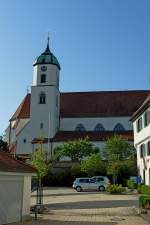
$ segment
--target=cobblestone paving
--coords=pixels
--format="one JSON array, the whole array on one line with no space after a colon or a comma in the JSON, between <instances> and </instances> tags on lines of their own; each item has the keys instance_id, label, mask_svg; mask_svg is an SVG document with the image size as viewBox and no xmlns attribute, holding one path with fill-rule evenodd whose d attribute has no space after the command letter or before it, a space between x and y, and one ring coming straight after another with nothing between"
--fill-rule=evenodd
<instances>
[{"instance_id":1,"label":"cobblestone paving","mask_svg":"<svg viewBox=\"0 0 150 225\"><path fill-rule=\"evenodd\" d=\"M43 215L38 215L38 219L39 220L35 221L32 215L32 220L20 223L15 223L15 225L146 225L150 224L150 223L146 222L142 217L138 215L136 210L137 204L137 195L119 195L115 196L111 195L94 193L79 193L81 194L76 193L71 190L67 190L63 189L64 190L59 189L59 193L56 189L56 194L54 190L50 191L51 195L47 189L46 194L44 200L44 202L49 210L50 211ZM32 197L32 203L36 200Z\"/></svg>"}]
</instances>

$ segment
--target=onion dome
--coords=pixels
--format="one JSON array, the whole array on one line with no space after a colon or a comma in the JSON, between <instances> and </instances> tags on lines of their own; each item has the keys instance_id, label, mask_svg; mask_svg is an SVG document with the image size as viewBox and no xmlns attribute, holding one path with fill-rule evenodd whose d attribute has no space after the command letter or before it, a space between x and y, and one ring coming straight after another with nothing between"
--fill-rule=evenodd
<instances>
[{"instance_id":1,"label":"onion dome","mask_svg":"<svg viewBox=\"0 0 150 225\"><path fill-rule=\"evenodd\" d=\"M45 50L40 56L36 58L35 63L34 61L33 66L43 64L50 64L55 65L57 66L60 71L60 68L61 70L60 65L57 59L50 50L49 45L49 38L48 36L48 41L47 46Z\"/></svg>"}]
</instances>

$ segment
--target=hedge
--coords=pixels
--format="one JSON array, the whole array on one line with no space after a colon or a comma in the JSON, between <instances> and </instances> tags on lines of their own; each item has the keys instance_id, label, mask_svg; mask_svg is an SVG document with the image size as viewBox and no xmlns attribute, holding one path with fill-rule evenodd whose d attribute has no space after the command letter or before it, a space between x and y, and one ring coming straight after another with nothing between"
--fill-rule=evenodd
<instances>
[{"instance_id":1,"label":"hedge","mask_svg":"<svg viewBox=\"0 0 150 225\"><path fill-rule=\"evenodd\" d=\"M141 195L139 198L139 206L143 208L147 208L150 209L150 195Z\"/></svg>"},{"instance_id":2,"label":"hedge","mask_svg":"<svg viewBox=\"0 0 150 225\"><path fill-rule=\"evenodd\" d=\"M145 195L150 195L150 186L148 185L147 185L142 184L138 186L138 192Z\"/></svg>"},{"instance_id":3,"label":"hedge","mask_svg":"<svg viewBox=\"0 0 150 225\"><path fill-rule=\"evenodd\" d=\"M118 194L122 193L126 190L123 186L122 188L122 185L114 184L113 185L109 185L106 189L106 191L110 193L111 194Z\"/></svg>"}]
</instances>

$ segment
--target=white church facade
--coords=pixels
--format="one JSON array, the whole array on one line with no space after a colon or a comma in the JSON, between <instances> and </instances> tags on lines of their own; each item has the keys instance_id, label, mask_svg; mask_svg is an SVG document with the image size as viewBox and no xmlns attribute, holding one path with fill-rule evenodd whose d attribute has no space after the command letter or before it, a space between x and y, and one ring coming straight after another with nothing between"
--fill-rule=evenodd
<instances>
[{"instance_id":1,"label":"white church facade","mask_svg":"<svg viewBox=\"0 0 150 225\"><path fill-rule=\"evenodd\" d=\"M52 155L55 147L66 141L88 137L97 147L101 148L107 139L115 134L121 135L129 141L133 142L133 128L132 123L130 120L131 116L139 107L150 92L146 90L114 91L81 92L75 92L61 93L59 90L60 65L57 59L50 50L49 45L49 39L48 41L46 49L36 60L33 65L34 70L33 79L33 83L31 87L31 93L28 93L23 100L10 120L10 124L6 131L6 139L9 144L10 152L21 156L30 156L42 140L44 147L50 155Z\"/></svg>"}]
</instances>

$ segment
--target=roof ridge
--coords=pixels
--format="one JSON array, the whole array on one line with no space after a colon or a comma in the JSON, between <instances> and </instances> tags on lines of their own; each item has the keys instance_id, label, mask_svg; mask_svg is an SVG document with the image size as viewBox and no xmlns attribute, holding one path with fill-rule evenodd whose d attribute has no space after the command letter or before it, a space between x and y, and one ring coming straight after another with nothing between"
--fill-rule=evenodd
<instances>
[{"instance_id":1,"label":"roof ridge","mask_svg":"<svg viewBox=\"0 0 150 225\"><path fill-rule=\"evenodd\" d=\"M60 94L79 94L77 93L82 94L83 93L87 94L90 93L88 94L93 93L113 93L124 92L122 93L127 92L127 93L131 92L129 93L134 92L149 92L150 94L150 90L145 90L141 89L143 90L112 90L108 91L110 90L95 91L81 91L67 92L60 92Z\"/></svg>"}]
</instances>

